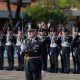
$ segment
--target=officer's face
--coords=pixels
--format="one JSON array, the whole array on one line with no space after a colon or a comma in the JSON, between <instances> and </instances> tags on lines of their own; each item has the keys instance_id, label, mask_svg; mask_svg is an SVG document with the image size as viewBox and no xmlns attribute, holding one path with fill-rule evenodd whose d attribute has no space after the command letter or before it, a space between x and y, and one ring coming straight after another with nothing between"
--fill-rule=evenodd
<instances>
[{"instance_id":1,"label":"officer's face","mask_svg":"<svg viewBox=\"0 0 80 80\"><path fill-rule=\"evenodd\" d=\"M39 32L39 35L42 36L46 36L46 32L44 30L43 32Z\"/></svg>"},{"instance_id":2,"label":"officer's face","mask_svg":"<svg viewBox=\"0 0 80 80\"><path fill-rule=\"evenodd\" d=\"M64 36L68 35L68 32L63 32L63 34Z\"/></svg>"},{"instance_id":3,"label":"officer's face","mask_svg":"<svg viewBox=\"0 0 80 80\"><path fill-rule=\"evenodd\" d=\"M43 32L39 32L39 35L42 36L43 34Z\"/></svg>"},{"instance_id":4,"label":"officer's face","mask_svg":"<svg viewBox=\"0 0 80 80\"><path fill-rule=\"evenodd\" d=\"M33 30L34 31L29 31L28 34L29 38L32 38L36 36L37 34L37 32Z\"/></svg>"},{"instance_id":5,"label":"officer's face","mask_svg":"<svg viewBox=\"0 0 80 80\"><path fill-rule=\"evenodd\" d=\"M50 32L50 35L54 35L52 36L56 35L56 32Z\"/></svg>"},{"instance_id":6,"label":"officer's face","mask_svg":"<svg viewBox=\"0 0 80 80\"><path fill-rule=\"evenodd\" d=\"M22 31L18 31L18 35L21 36L22 35Z\"/></svg>"},{"instance_id":7,"label":"officer's face","mask_svg":"<svg viewBox=\"0 0 80 80\"><path fill-rule=\"evenodd\" d=\"M12 33L12 31L7 31L7 34L11 35Z\"/></svg>"}]
</instances>

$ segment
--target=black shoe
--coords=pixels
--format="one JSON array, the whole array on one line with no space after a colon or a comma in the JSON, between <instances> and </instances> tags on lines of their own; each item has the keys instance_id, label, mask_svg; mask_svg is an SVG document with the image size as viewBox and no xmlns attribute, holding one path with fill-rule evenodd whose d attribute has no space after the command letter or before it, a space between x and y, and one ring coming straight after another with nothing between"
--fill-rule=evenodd
<instances>
[{"instance_id":1,"label":"black shoe","mask_svg":"<svg viewBox=\"0 0 80 80\"><path fill-rule=\"evenodd\" d=\"M67 71L67 74L71 73L69 72L71 71Z\"/></svg>"},{"instance_id":2,"label":"black shoe","mask_svg":"<svg viewBox=\"0 0 80 80\"><path fill-rule=\"evenodd\" d=\"M0 70L3 70L3 67L0 67Z\"/></svg>"},{"instance_id":3,"label":"black shoe","mask_svg":"<svg viewBox=\"0 0 80 80\"><path fill-rule=\"evenodd\" d=\"M77 74L77 71L75 70L72 71L74 72L72 73Z\"/></svg>"},{"instance_id":4,"label":"black shoe","mask_svg":"<svg viewBox=\"0 0 80 80\"><path fill-rule=\"evenodd\" d=\"M51 68L50 71L52 74L54 71L54 69Z\"/></svg>"},{"instance_id":5,"label":"black shoe","mask_svg":"<svg viewBox=\"0 0 80 80\"><path fill-rule=\"evenodd\" d=\"M76 73L77 74L79 74L80 72L78 69Z\"/></svg>"},{"instance_id":6,"label":"black shoe","mask_svg":"<svg viewBox=\"0 0 80 80\"><path fill-rule=\"evenodd\" d=\"M24 68L21 68L19 67L15 70L18 71L24 71Z\"/></svg>"},{"instance_id":7,"label":"black shoe","mask_svg":"<svg viewBox=\"0 0 80 80\"><path fill-rule=\"evenodd\" d=\"M13 68L11 67L9 67L5 70L13 70Z\"/></svg>"},{"instance_id":8,"label":"black shoe","mask_svg":"<svg viewBox=\"0 0 80 80\"><path fill-rule=\"evenodd\" d=\"M16 71L21 71L21 69L19 68L17 68Z\"/></svg>"},{"instance_id":9,"label":"black shoe","mask_svg":"<svg viewBox=\"0 0 80 80\"><path fill-rule=\"evenodd\" d=\"M21 69L21 71L24 71L24 69Z\"/></svg>"}]
</instances>

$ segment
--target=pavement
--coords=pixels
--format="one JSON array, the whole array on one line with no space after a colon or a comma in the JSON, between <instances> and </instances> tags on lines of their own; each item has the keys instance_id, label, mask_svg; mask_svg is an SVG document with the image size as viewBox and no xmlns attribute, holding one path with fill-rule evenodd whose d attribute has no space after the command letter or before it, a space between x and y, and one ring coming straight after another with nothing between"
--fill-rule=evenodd
<instances>
[{"instance_id":1,"label":"pavement","mask_svg":"<svg viewBox=\"0 0 80 80\"><path fill-rule=\"evenodd\" d=\"M51 73L47 72L43 80L80 80L80 74L69 74L55 73ZM0 80L27 80L25 79L25 75L24 71L10 71L2 70L4 71L0 71Z\"/></svg>"},{"instance_id":2,"label":"pavement","mask_svg":"<svg viewBox=\"0 0 80 80\"><path fill-rule=\"evenodd\" d=\"M2 69L0 72L0 80L26 80L25 77L25 72L23 71L17 71L14 69L13 71L9 71L5 70L5 68L9 65L7 63L7 59L5 59L4 63L4 67L5 67L3 71ZM73 74L71 71L69 74L59 73L61 72L57 73L54 73L46 72L43 78L43 80L80 80L80 74ZM73 69L73 63L71 59L70 63L71 61L70 65L71 63L71 69ZM15 66L17 66L17 58L15 58ZM60 60L59 61L59 69L61 67ZM48 62L48 69L50 67L49 60Z\"/></svg>"}]
</instances>

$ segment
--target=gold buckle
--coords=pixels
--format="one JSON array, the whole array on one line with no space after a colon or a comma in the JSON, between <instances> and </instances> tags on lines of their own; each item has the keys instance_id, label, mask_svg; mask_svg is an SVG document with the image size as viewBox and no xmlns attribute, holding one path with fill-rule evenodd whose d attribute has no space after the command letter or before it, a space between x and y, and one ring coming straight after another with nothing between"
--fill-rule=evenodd
<instances>
[{"instance_id":1,"label":"gold buckle","mask_svg":"<svg viewBox=\"0 0 80 80\"><path fill-rule=\"evenodd\" d=\"M26 61L30 60L29 59L29 58L28 54L25 54L24 59Z\"/></svg>"}]
</instances>

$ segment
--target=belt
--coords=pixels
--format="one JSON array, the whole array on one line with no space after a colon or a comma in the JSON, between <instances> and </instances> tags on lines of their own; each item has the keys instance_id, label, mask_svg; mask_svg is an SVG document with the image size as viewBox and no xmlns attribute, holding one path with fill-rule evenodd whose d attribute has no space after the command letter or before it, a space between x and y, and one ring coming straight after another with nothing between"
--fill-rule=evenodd
<instances>
[{"instance_id":1,"label":"belt","mask_svg":"<svg viewBox=\"0 0 80 80\"><path fill-rule=\"evenodd\" d=\"M66 44L62 43L62 47L70 47L70 44Z\"/></svg>"},{"instance_id":2,"label":"belt","mask_svg":"<svg viewBox=\"0 0 80 80\"><path fill-rule=\"evenodd\" d=\"M70 45L62 45L62 47L70 47Z\"/></svg>"},{"instance_id":3,"label":"belt","mask_svg":"<svg viewBox=\"0 0 80 80\"><path fill-rule=\"evenodd\" d=\"M29 59L33 59L40 58L42 56L39 56L35 57L28 57Z\"/></svg>"},{"instance_id":4,"label":"belt","mask_svg":"<svg viewBox=\"0 0 80 80\"><path fill-rule=\"evenodd\" d=\"M25 60L36 59L41 57L42 56L37 56L33 57L25 56L25 58L24 56Z\"/></svg>"},{"instance_id":5,"label":"belt","mask_svg":"<svg viewBox=\"0 0 80 80\"><path fill-rule=\"evenodd\" d=\"M16 46L20 46L22 44L20 43L16 43Z\"/></svg>"},{"instance_id":6,"label":"belt","mask_svg":"<svg viewBox=\"0 0 80 80\"><path fill-rule=\"evenodd\" d=\"M57 44L50 44L50 47L57 47Z\"/></svg>"},{"instance_id":7,"label":"belt","mask_svg":"<svg viewBox=\"0 0 80 80\"><path fill-rule=\"evenodd\" d=\"M11 42L7 42L6 45L11 45Z\"/></svg>"}]
</instances>

